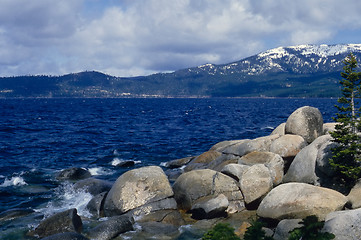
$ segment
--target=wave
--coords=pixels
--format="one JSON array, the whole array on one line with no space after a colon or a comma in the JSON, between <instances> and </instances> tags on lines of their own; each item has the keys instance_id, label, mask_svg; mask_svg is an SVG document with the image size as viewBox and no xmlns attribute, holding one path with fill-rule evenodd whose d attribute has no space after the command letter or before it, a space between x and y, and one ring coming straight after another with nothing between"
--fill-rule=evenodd
<instances>
[{"instance_id":1,"label":"wave","mask_svg":"<svg viewBox=\"0 0 361 240\"><path fill-rule=\"evenodd\" d=\"M261 130L274 130L275 128L271 126L264 126L266 127L262 127Z\"/></svg>"},{"instance_id":2,"label":"wave","mask_svg":"<svg viewBox=\"0 0 361 240\"><path fill-rule=\"evenodd\" d=\"M58 212L61 212L72 208L76 208L79 215L86 217L91 217L90 213L86 207L88 203L93 197L90 193L85 191L81 189L77 190L74 189L72 184L68 183L64 183L58 187L55 191L55 195L52 199L44 208L36 209L37 212L41 212L44 216L46 218Z\"/></svg>"},{"instance_id":3,"label":"wave","mask_svg":"<svg viewBox=\"0 0 361 240\"><path fill-rule=\"evenodd\" d=\"M114 172L108 169L106 169L102 167L92 167L94 168L89 168L88 170L91 174L93 176L106 175L110 175L114 174Z\"/></svg>"},{"instance_id":4,"label":"wave","mask_svg":"<svg viewBox=\"0 0 361 240\"><path fill-rule=\"evenodd\" d=\"M116 166L124 162L131 161L135 162L133 163L135 164L139 164L143 162L139 160L136 161L132 160L126 160L116 157L114 158L113 159L110 164L113 166Z\"/></svg>"},{"instance_id":5,"label":"wave","mask_svg":"<svg viewBox=\"0 0 361 240\"><path fill-rule=\"evenodd\" d=\"M14 176L10 179L6 178L2 184L1 183L0 187L19 186L27 185L27 184L24 179L20 176Z\"/></svg>"},{"instance_id":6,"label":"wave","mask_svg":"<svg viewBox=\"0 0 361 240\"><path fill-rule=\"evenodd\" d=\"M116 157L112 159L114 160L111 161L111 163L112 166L116 166L125 160L118 158Z\"/></svg>"}]
</instances>

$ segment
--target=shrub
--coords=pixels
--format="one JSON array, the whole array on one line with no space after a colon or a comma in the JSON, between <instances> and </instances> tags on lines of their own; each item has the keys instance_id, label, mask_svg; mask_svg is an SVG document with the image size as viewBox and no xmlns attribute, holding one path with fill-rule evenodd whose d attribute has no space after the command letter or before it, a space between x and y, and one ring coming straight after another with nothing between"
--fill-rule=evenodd
<instances>
[{"instance_id":1,"label":"shrub","mask_svg":"<svg viewBox=\"0 0 361 240\"><path fill-rule=\"evenodd\" d=\"M232 228L229 224L221 223L217 223L213 228L203 235L202 240L240 240L240 239L234 232L234 228Z\"/></svg>"},{"instance_id":2,"label":"shrub","mask_svg":"<svg viewBox=\"0 0 361 240\"><path fill-rule=\"evenodd\" d=\"M273 240L273 238L265 235L267 234L265 232L262 228L263 228L263 223L259 221L253 221L251 224L251 225L247 230L244 237L244 240Z\"/></svg>"},{"instance_id":3,"label":"shrub","mask_svg":"<svg viewBox=\"0 0 361 240\"><path fill-rule=\"evenodd\" d=\"M325 232L320 232L324 225L324 221L318 221L318 220L317 216L312 215L314 216L309 216L304 219L301 223L302 227L296 228L290 232L290 235L288 240L301 240L299 239L306 240L327 240L334 239L335 235L331 233Z\"/></svg>"}]
</instances>

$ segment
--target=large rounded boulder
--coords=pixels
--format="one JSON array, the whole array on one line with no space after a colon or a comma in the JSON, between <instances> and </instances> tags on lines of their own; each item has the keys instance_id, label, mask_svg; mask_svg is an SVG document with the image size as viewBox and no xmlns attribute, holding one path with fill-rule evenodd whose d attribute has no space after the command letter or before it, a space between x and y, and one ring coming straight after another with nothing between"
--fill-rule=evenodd
<instances>
[{"instance_id":1,"label":"large rounded boulder","mask_svg":"<svg viewBox=\"0 0 361 240\"><path fill-rule=\"evenodd\" d=\"M350 210L334 212L327 215L323 229L323 231L332 233L335 235L335 239L340 240L357 240L361 239L361 209L356 209L354 210Z\"/></svg>"},{"instance_id":2,"label":"large rounded boulder","mask_svg":"<svg viewBox=\"0 0 361 240\"><path fill-rule=\"evenodd\" d=\"M177 202L179 208L187 211L192 209L192 206L201 201L212 196L216 197L222 194L226 196L229 202L229 206L226 212L236 212L244 209L244 205L243 196L239 188L238 182L232 178L222 173L213 170L207 169L203 169L199 170L195 170L181 174L176 181L173 186L174 196Z\"/></svg>"},{"instance_id":3,"label":"large rounded boulder","mask_svg":"<svg viewBox=\"0 0 361 240\"><path fill-rule=\"evenodd\" d=\"M347 201L347 197L340 193L331 189L311 185L303 183L286 183L288 184L283 184L271 190L262 201L256 213L261 217L280 220L285 219L294 219L298 218L302 219L311 215L316 215L320 220L324 220L328 213L340 210L344 207Z\"/></svg>"},{"instance_id":4,"label":"large rounded boulder","mask_svg":"<svg viewBox=\"0 0 361 240\"><path fill-rule=\"evenodd\" d=\"M288 134L301 135L309 144L318 137L323 135L323 118L321 112L316 108L308 106L303 107L299 108L291 114L287 120L285 128L285 133Z\"/></svg>"},{"instance_id":5,"label":"large rounded boulder","mask_svg":"<svg viewBox=\"0 0 361 240\"><path fill-rule=\"evenodd\" d=\"M228 154L232 154L238 156L242 156L255 151L265 152L269 152L272 142L279 138L281 136L277 134L274 135L266 136L250 140L249 139L241 140L238 142L227 147L222 150L222 153Z\"/></svg>"},{"instance_id":6,"label":"large rounded boulder","mask_svg":"<svg viewBox=\"0 0 361 240\"><path fill-rule=\"evenodd\" d=\"M315 140L309 145L301 150L296 156L284 177L284 182L301 182L305 183L316 184L319 178L316 174L316 163L319 150L323 144L331 140L331 135L325 135L320 137Z\"/></svg>"},{"instance_id":7,"label":"large rounded boulder","mask_svg":"<svg viewBox=\"0 0 361 240\"><path fill-rule=\"evenodd\" d=\"M307 145L307 142L301 136L297 135L296 135L287 134L282 136L274 141L272 143L270 147L270 152L276 153L277 154L284 158L295 157L301 150L303 148Z\"/></svg>"},{"instance_id":8,"label":"large rounded boulder","mask_svg":"<svg viewBox=\"0 0 361 240\"><path fill-rule=\"evenodd\" d=\"M240 159L237 164L243 165L250 166L258 164L264 164L269 170L271 174L271 175L274 187L275 186L281 183L283 179L284 173L284 161L281 156L272 152L260 152L256 151L248 154L240 158Z\"/></svg>"},{"instance_id":9,"label":"large rounded boulder","mask_svg":"<svg viewBox=\"0 0 361 240\"><path fill-rule=\"evenodd\" d=\"M40 222L40 224L36 227L34 231L30 232L29 235L34 236L38 236L42 238L56 234L61 233L71 232L75 232L80 233L82 230L83 225L80 217L77 213L77 210L74 208L61 212L57 213L47 218Z\"/></svg>"},{"instance_id":10,"label":"large rounded boulder","mask_svg":"<svg viewBox=\"0 0 361 240\"><path fill-rule=\"evenodd\" d=\"M103 240L108 240L113 239L119 235L120 234L129 231L134 230L133 227L134 219L128 216L124 215L122 216L116 216L109 218L106 220L101 222L95 227L89 230L87 235L92 239Z\"/></svg>"},{"instance_id":11,"label":"large rounded boulder","mask_svg":"<svg viewBox=\"0 0 361 240\"><path fill-rule=\"evenodd\" d=\"M56 177L57 180L79 180L92 177L91 176L91 173L87 170L83 168L73 167L66 169L59 172Z\"/></svg>"},{"instance_id":12,"label":"large rounded boulder","mask_svg":"<svg viewBox=\"0 0 361 240\"><path fill-rule=\"evenodd\" d=\"M106 197L104 205L104 211L106 216L110 216L119 215L142 206L164 201L173 196L173 191L167 177L162 169L157 166L150 166L148 167L144 167L137 169L131 170L121 175L116 181Z\"/></svg>"},{"instance_id":13,"label":"large rounded boulder","mask_svg":"<svg viewBox=\"0 0 361 240\"><path fill-rule=\"evenodd\" d=\"M269 170L265 165L261 164L257 164L252 166L247 170L244 173L240 181L241 190L244 195L245 202L248 204L252 203L266 195L272 188L273 184L272 178L271 174Z\"/></svg>"}]
</instances>

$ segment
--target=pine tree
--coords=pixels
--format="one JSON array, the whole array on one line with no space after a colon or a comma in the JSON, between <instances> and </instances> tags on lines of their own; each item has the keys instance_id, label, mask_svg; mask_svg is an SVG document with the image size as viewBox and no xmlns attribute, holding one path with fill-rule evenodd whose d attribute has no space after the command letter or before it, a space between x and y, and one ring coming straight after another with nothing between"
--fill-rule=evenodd
<instances>
[{"instance_id":1,"label":"pine tree","mask_svg":"<svg viewBox=\"0 0 361 240\"><path fill-rule=\"evenodd\" d=\"M347 56L343 62L345 65L341 74L342 79L340 80L342 96L338 100L339 105L337 106L338 112L334 120L338 123L334 132L331 132L331 135L338 146L332 149L333 156L330 160L330 165L335 171L338 178L348 187L352 187L357 179L361 177L361 168L360 164L361 158L361 144L360 137L358 132L361 130L360 119L360 109L358 100L361 96L360 79L360 73L356 71L357 65L357 61L354 55L352 53Z\"/></svg>"}]
</instances>

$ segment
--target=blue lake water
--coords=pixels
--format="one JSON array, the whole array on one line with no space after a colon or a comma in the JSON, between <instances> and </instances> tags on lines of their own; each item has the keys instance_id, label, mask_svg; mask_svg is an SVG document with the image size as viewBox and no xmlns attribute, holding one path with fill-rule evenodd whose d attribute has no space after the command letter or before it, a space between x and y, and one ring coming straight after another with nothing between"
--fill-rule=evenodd
<instances>
[{"instance_id":1,"label":"blue lake water","mask_svg":"<svg viewBox=\"0 0 361 240\"><path fill-rule=\"evenodd\" d=\"M90 196L82 196L82 202L67 191L67 186L55 180L55 174L62 169L75 166L89 169L95 177L112 181L130 168L121 168L113 166L118 162L124 160L132 160L136 162L135 167L151 165L159 165L163 162L179 158L196 155L206 151L219 141L261 137L267 135L281 123L286 121L288 116L299 107L306 106L317 107L323 115L324 122L330 122L336 111L336 99L264 99L260 98L238 99L214 98L216 99L0 99L0 212L13 208L30 208L43 213L51 213L72 207L80 208ZM14 225L0 225L0 238L11 232L13 228L32 228L32 224Z\"/></svg>"}]
</instances>

